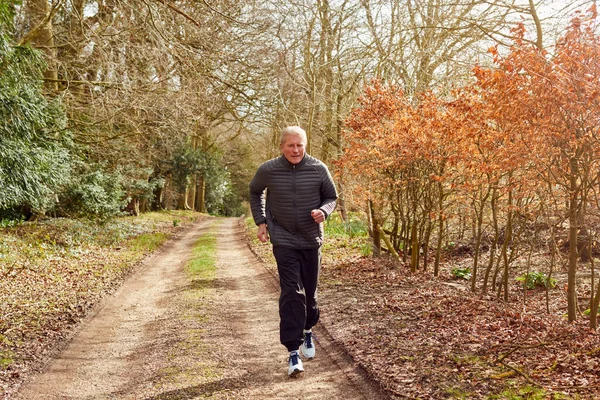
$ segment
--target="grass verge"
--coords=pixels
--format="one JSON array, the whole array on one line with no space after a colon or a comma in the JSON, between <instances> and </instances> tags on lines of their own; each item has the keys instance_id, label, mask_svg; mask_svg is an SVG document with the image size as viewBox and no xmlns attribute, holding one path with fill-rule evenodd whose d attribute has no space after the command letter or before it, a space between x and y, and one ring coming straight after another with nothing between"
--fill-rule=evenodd
<instances>
[{"instance_id":1,"label":"grass verge","mask_svg":"<svg viewBox=\"0 0 600 400\"><path fill-rule=\"evenodd\" d=\"M184 311L178 322L178 340L176 344L170 351L168 365L160 371L160 382L161 390L174 390L176 393L178 388L198 388L193 390L187 390L185 395L204 396L203 389L205 384L221 380L222 370L211 355L211 349L205 342L205 328L210 322L211 311L209 307L214 296L214 281L216 277L216 262L217 242L213 224L210 229L197 240L192 251L192 256L185 268L188 284L178 299L180 309Z\"/></svg>"},{"instance_id":2,"label":"grass verge","mask_svg":"<svg viewBox=\"0 0 600 400\"><path fill-rule=\"evenodd\" d=\"M172 235L199 218L202 214L185 211L169 211L142 214L138 217L120 217L101 225L89 220L49 219L0 228L0 397L13 393L35 364L40 362L48 351L70 335L73 327L105 295L112 292L135 268L146 255L155 250Z\"/></svg>"}]
</instances>

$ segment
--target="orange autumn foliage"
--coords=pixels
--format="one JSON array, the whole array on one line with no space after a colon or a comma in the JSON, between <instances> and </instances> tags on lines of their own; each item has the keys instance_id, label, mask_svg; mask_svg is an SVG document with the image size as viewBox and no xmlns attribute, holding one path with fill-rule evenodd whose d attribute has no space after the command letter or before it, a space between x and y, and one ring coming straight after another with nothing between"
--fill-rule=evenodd
<instances>
[{"instance_id":1,"label":"orange autumn foliage","mask_svg":"<svg viewBox=\"0 0 600 400\"><path fill-rule=\"evenodd\" d=\"M600 39L596 32L596 11L592 9L575 17L551 55L522 40L525 33L523 26L514 30L517 38L509 53L503 56L495 47L490 50L496 64L493 68L473 67L475 82L470 86L455 90L443 98L427 92L409 100L398 87L387 87L376 81L366 88L356 107L347 120L344 136L347 145L343 157L338 161L340 174L351 201L360 208L369 201L374 203L396 249L411 252L410 227L416 226L419 248L426 246L435 224L440 224L438 235L445 235L444 243L456 239L448 237L458 230L442 230L442 223L450 217L453 223L480 216L490 219L492 208L503 217L503 224L513 217L529 219L546 218L554 225L563 215L568 215L572 234L585 222L584 203L590 199L591 190L600 181ZM550 197L563 208L550 211L546 203ZM573 302L577 295L573 291L569 298L569 314L572 319ZM574 278L574 257L572 253L570 268ZM577 284L573 280L569 286L575 290Z\"/></svg>"}]
</instances>

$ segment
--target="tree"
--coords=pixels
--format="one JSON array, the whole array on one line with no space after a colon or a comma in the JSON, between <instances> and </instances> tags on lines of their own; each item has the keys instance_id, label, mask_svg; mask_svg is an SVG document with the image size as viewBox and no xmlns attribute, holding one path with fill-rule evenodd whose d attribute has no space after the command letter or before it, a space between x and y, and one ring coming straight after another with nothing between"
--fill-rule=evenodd
<instances>
[{"instance_id":1,"label":"tree","mask_svg":"<svg viewBox=\"0 0 600 400\"><path fill-rule=\"evenodd\" d=\"M502 87L492 93L502 93L502 97L497 97L492 100L506 110L511 107L513 113L499 113L498 118L511 124L513 128L520 127L521 139L534 155L539 177L546 177L548 171L552 180L551 184L563 189L556 194L565 196L569 225L568 310L569 321L577 319L577 285L576 276L578 253L578 231L585 225L587 203L592 189L598 180L600 143L597 134L598 109L600 97L600 68L596 27L596 11L594 6L588 13L574 18L565 34L557 44L555 54L549 55L535 46L528 45L518 39L509 56L503 57L496 53L499 70L478 76L483 89Z\"/></svg>"},{"instance_id":2,"label":"tree","mask_svg":"<svg viewBox=\"0 0 600 400\"><path fill-rule=\"evenodd\" d=\"M65 114L59 100L49 100L43 95L42 78L46 66L39 52L28 46L16 46L11 42L7 34L12 31L11 11L4 4L0 9L0 72L0 117L3 122L0 128L0 209L4 210L22 206L35 212L43 212L53 206L58 189L69 179L72 160L69 151L71 143L71 134L66 128Z\"/></svg>"}]
</instances>

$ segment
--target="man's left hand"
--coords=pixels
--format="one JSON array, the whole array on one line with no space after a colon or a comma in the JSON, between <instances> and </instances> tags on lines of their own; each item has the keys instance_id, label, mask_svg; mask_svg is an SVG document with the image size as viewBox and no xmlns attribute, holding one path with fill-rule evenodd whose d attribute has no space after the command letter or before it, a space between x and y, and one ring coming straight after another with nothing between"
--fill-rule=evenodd
<instances>
[{"instance_id":1,"label":"man's left hand","mask_svg":"<svg viewBox=\"0 0 600 400\"><path fill-rule=\"evenodd\" d=\"M311 211L311 215L315 222L317 223L321 223L325 221L325 216L324 212L318 209L316 209Z\"/></svg>"}]
</instances>

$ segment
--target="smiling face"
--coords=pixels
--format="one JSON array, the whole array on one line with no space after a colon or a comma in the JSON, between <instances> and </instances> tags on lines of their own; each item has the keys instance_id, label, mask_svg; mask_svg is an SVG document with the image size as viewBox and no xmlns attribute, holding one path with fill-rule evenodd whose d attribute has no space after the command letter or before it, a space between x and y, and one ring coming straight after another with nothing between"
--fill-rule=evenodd
<instances>
[{"instance_id":1,"label":"smiling face","mask_svg":"<svg viewBox=\"0 0 600 400\"><path fill-rule=\"evenodd\" d=\"M284 136L284 140L280 145L280 149L285 158L292 164L297 164L301 162L305 154L305 140L302 135L294 133L290 133Z\"/></svg>"}]
</instances>

